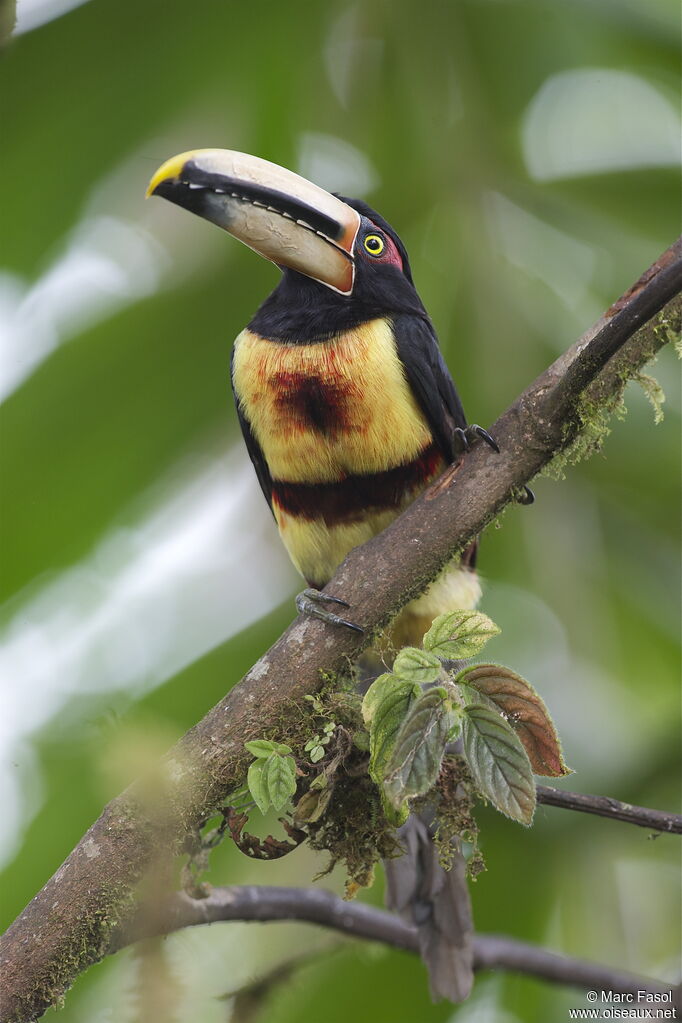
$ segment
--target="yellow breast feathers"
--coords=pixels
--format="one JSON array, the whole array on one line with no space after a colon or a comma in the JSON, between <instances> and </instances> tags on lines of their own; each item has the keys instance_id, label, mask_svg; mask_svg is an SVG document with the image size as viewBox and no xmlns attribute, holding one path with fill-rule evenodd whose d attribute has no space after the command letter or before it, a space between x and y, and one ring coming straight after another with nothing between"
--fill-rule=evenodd
<instances>
[{"instance_id":1,"label":"yellow breast feathers","mask_svg":"<svg viewBox=\"0 0 682 1023\"><path fill-rule=\"evenodd\" d=\"M382 318L359 326L335 339L311 344L285 344L265 340L245 329L236 340L233 369L234 385L238 400L263 451L273 479L291 482L331 482L350 474L368 474L406 463L418 455L432 440L428 425L412 394L399 359L390 323Z\"/></svg>"}]
</instances>

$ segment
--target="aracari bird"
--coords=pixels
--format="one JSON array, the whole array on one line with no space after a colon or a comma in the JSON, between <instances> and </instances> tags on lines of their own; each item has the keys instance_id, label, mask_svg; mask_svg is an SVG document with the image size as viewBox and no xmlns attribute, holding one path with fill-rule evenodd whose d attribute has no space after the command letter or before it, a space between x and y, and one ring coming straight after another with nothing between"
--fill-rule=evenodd
<instances>
[{"instance_id":1,"label":"aracari bird","mask_svg":"<svg viewBox=\"0 0 682 1023\"><path fill-rule=\"evenodd\" d=\"M334 195L288 170L253 156L219 149L200 149L180 154L161 165L148 190L216 224L282 269L281 280L234 342L231 376L239 420L251 461L291 559L309 586L297 599L298 608L336 624L358 626L321 606L335 597L319 593L348 552L382 530L478 436L497 447L481 427L469 427L430 320L414 286L406 248L390 225L364 202ZM471 923L461 858L448 876L438 865L426 825L413 816L403 828L404 857L388 865L390 903L417 925L434 995L461 1000L471 984ZM480 595L473 544L459 561L450 565L420 598L407 605L391 629L390 645L418 644L435 616L453 609L474 607Z\"/></svg>"}]
</instances>

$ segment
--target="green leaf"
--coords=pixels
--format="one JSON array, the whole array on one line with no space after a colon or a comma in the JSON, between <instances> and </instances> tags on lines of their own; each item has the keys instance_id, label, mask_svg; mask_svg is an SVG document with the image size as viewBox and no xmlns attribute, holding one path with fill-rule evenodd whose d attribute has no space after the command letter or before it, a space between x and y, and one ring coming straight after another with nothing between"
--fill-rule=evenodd
<instances>
[{"instance_id":1,"label":"green leaf","mask_svg":"<svg viewBox=\"0 0 682 1023\"><path fill-rule=\"evenodd\" d=\"M266 813L270 805L270 799L266 779L266 771L267 761L260 758L254 761L249 767L247 777L247 782L250 794L255 801L262 814Z\"/></svg>"},{"instance_id":2,"label":"green leaf","mask_svg":"<svg viewBox=\"0 0 682 1023\"><path fill-rule=\"evenodd\" d=\"M269 800L276 810L281 809L294 794L296 790L296 767L294 759L289 756L282 756L275 753L264 762L265 780Z\"/></svg>"},{"instance_id":3,"label":"green leaf","mask_svg":"<svg viewBox=\"0 0 682 1023\"><path fill-rule=\"evenodd\" d=\"M397 680L395 690L385 698L378 710L370 728L370 752L369 773L378 785L383 781L396 740L412 702L419 694L419 690L410 683Z\"/></svg>"},{"instance_id":4,"label":"green leaf","mask_svg":"<svg viewBox=\"0 0 682 1023\"><path fill-rule=\"evenodd\" d=\"M500 629L490 618L478 611L458 610L437 617L423 639L424 650L429 651L442 660L451 659L467 659L478 655L489 639L500 633Z\"/></svg>"},{"instance_id":5,"label":"green leaf","mask_svg":"<svg viewBox=\"0 0 682 1023\"><path fill-rule=\"evenodd\" d=\"M560 777L572 773L564 762L560 741L546 705L530 683L507 667L493 664L478 664L464 669L453 679L456 683L468 686L487 697L500 710L523 744L535 774L550 777Z\"/></svg>"},{"instance_id":6,"label":"green leaf","mask_svg":"<svg viewBox=\"0 0 682 1023\"><path fill-rule=\"evenodd\" d=\"M402 680L422 685L434 682L438 679L441 671L441 666L437 657L427 651L412 647L405 647L397 654L393 667L393 673Z\"/></svg>"},{"instance_id":7,"label":"green leaf","mask_svg":"<svg viewBox=\"0 0 682 1023\"><path fill-rule=\"evenodd\" d=\"M245 747L255 758L268 758L274 752L282 754L288 754L292 752L291 748L287 745L273 741L265 740L255 740L244 743Z\"/></svg>"},{"instance_id":8,"label":"green leaf","mask_svg":"<svg viewBox=\"0 0 682 1023\"><path fill-rule=\"evenodd\" d=\"M323 746L318 744L313 747L310 752L310 759L312 763L316 763L322 759L325 755L325 751Z\"/></svg>"},{"instance_id":9,"label":"green leaf","mask_svg":"<svg viewBox=\"0 0 682 1023\"><path fill-rule=\"evenodd\" d=\"M387 694L392 691L398 683L397 677L390 673L384 673L376 678L367 691L363 699L362 706L362 712L364 721L367 726L371 725L374 716L377 709Z\"/></svg>"},{"instance_id":10,"label":"green leaf","mask_svg":"<svg viewBox=\"0 0 682 1023\"><path fill-rule=\"evenodd\" d=\"M423 693L413 702L396 738L392 754L386 768L384 790L391 804L399 811L408 799L423 794L432 787L438 776L449 735L454 723L454 716L447 692L443 687L436 687Z\"/></svg>"},{"instance_id":11,"label":"green leaf","mask_svg":"<svg viewBox=\"0 0 682 1023\"><path fill-rule=\"evenodd\" d=\"M363 701L363 716L370 729L370 757L369 772L374 781L380 785L384 779L385 769L392 752L395 740L414 698L421 693L420 687L413 683L402 680L391 674L383 674L371 685Z\"/></svg>"},{"instance_id":12,"label":"green leaf","mask_svg":"<svg viewBox=\"0 0 682 1023\"><path fill-rule=\"evenodd\" d=\"M497 711L483 703L471 703L464 709L463 722L463 744L465 756L479 791L501 812L524 825L530 825L534 814L536 795L531 765L525 750L513 729Z\"/></svg>"}]
</instances>

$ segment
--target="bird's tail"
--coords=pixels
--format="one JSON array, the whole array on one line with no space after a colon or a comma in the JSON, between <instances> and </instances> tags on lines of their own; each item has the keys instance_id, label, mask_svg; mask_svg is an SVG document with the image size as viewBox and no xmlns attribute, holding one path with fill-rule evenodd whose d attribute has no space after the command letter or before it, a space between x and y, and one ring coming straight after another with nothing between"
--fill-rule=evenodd
<instances>
[{"instance_id":1,"label":"bird's tail","mask_svg":"<svg viewBox=\"0 0 682 1023\"><path fill-rule=\"evenodd\" d=\"M454 853L451 868L447 871L441 866L429 824L423 815L412 814L397 833L405 855L384 862L387 884L386 902L388 907L417 929L421 956L428 970L431 996L435 1001L443 998L458 1003L468 998L473 982L473 921L466 877L466 864L459 847Z\"/></svg>"}]
</instances>

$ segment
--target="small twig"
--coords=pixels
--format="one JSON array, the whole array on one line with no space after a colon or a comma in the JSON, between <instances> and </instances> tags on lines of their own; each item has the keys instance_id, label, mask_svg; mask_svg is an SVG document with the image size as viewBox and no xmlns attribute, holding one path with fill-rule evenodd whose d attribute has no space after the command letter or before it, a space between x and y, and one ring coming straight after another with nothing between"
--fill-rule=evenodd
<instances>
[{"instance_id":1,"label":"small twig","mask_svg":"<svg viewBox=\"0 0 682 1023\"><path fill-rule=\"evenodd\" d=\"M599 796L577 793L538 784L536 788L537 802L543 804L601 816L625 822L656 831L675 834L682 834L682 816L674 813L633 805L605 796Z\"/></svg>"},{"instance_id":2,"label":"small twig","mask_svg":"<svg viewBox=\"0 0 682 1023\"><path fill-rule=\"evenodd\" d=\"M329 891L317 889L259 886L213 888L207 898L195 900L182 893L174 894L147 916L143 907L129 927L115 935L111 953L144 937L172 932L185 927L221 921L300 921L320 925L359 939L371 940L414 953L419 954L417 931L394 914L357 902L349 903ZM503 969L578 988L635 994L641 990L660 993L669 992L672 987L659 980L643 977L609 966L563 956L513 938L493 935L478 935L474 942L474 966L476 970Z\"/></svg>"}]
</instances>

